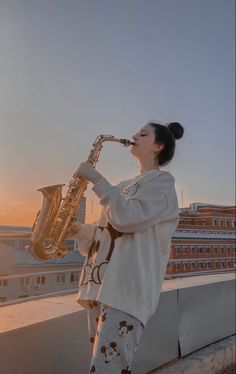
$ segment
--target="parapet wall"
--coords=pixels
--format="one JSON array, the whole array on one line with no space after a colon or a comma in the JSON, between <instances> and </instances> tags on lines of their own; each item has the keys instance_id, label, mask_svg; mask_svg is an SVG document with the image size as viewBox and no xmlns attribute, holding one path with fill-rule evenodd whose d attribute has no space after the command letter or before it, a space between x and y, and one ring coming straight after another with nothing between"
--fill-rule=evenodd
<instances>
[{"instance_id":1,"label":"parapet wall","mask_svg":"<svg viewBox=\"0 0 236 374\"><path fill-rule=\"evenodd\" d=\"M156 312L149 321L144 330L140 345L136 353L133 368L134 374L144 374L179 357L183 357L190 353L235 333L235 285L234 274L223 277L213 276L197 277L193 281L185 279L183 282L165 281L163 287L158 308ZM75 294L26 302L20 304L7 306L0 308L0 364L1 372L5 374L65 374L88 374L89 360L89 342L87 328L86 312L78 307L75 300Z\"/></svg>"}]
</instances>

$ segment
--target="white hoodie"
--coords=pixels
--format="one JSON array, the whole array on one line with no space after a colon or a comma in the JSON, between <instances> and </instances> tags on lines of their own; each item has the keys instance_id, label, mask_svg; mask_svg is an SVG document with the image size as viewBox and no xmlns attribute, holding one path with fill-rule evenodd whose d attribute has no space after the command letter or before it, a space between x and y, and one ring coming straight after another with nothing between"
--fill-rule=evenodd
<instances>
[{"instance_id":1,"label":"white hoodie","mask_svg":"<svg viewBox=\"0 0 236 374\"><path fill-rule=\"evenodd\" d=\"M132 315L145 325L150 317L157 309L162 284L165 274L170 252L171 238L178 224L178 202L175 187L175 178L168 172L155 169L144 173L134 178L120 183L116 186L112 186L105 178L101 178L92 188L100 199L100 203L103 207L101 218L97 224L82 224L80 231L74 237L78 242L80 253L86 257L80 279L79 291L77 300L79 304L87 309L89 300L96 300Z\"/></svg>"}]
</instances>

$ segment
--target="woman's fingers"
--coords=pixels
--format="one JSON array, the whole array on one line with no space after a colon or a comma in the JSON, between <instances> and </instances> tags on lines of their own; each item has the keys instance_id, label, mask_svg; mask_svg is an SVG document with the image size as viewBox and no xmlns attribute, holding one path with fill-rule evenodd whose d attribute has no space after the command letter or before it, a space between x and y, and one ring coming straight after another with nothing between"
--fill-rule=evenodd
<instances>
[{"instance_id":1,"label":"woman's fingers","mask_svg":"<svg viewBox=\"0 0 236 374\"><path fill-rule=\"evenodd\" d=\"M81 227L81 224L78 222L73 222L69 227L67 230L67 237L73 236L74 234L78 233Z\"/></svg>"}]
</instances>

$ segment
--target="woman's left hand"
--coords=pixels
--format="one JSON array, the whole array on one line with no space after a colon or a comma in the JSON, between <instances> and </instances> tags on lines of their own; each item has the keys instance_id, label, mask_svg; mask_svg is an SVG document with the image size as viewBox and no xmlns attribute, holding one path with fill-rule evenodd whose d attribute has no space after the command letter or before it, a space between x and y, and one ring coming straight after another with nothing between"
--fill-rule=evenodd
<instances>
[{"instance_id":1,"label":"woman's left hand","mask_svg":"<svg viewBox=\"0 0 236 374\"><path fill-rule=\"evenodd\" d=\"M79 166L79 167L77 171L78 175L87 179L93 183L94 184L101 178L103 177L100 173L96 171L94 167L92 166L90 162L86 161L87 162L82 162Z\"/></svg>"}]
</instances>

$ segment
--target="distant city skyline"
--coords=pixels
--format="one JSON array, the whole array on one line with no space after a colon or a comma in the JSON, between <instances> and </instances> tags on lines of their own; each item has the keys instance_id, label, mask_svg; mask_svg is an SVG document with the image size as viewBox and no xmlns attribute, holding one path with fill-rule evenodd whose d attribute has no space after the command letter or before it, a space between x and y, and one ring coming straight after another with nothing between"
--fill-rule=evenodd
<instances>
[{"instance_id":1,"label":"distant city skyline","mask_svg":"<svg viewBox=\"0 0 236 374\"><path fill-rule=\"evenodd\" d=\"M187 207L194 202L235 205L235 92L234 88L235 74L235 4L233 0L160 0L144 2L140 0L100 1L50 1L2 0L0 7L0 168L0 224L31 226L42 203L41 193L36 191L39 187L61 183L67 184L80 163L86 160L95 138L100 134L105 133L128 139L149 120L162 122L179 121L185 129L184 137L176 142L175 158L163 169L175 176L179 207ZM139 170L129 151L118 144L106 143L96 168L113 184L139 174ZM90 222L98 218L100 210L98 198L92 192L90 183L86 196L88 200L86 220Z\"/></svg>"},{"instance_id":2,"label":"distant city skyline","mask_svg":"<svg viewBox=\"0 0 236 374\"><path fill-rule=\"evenodd\" d=\"M235 254L235 232L236 222L235 211L236 207L225 207L214 205L207 206L203 204L195 203L188 209L180 210L180 217L178 225L172 237L169 257L166 269L165 279L188 276L235 272L236 263ZM35 289L42 295L74 289L79 279L81 266L85 258L76 250L80 248L77 242L72 239L65 242L68 249L66 255L61 258L40 259L41 261L31 255L30 251L25 251L25 247L30 239L30 232L21 227L11 231L8 226L3 232L1 224L0 227L0 270L1 280L0 295L0 302L8 302L23 297L28 299L35 296ZM83 207L80 211L83 219Z\"/></svg>"}]
</instances>

